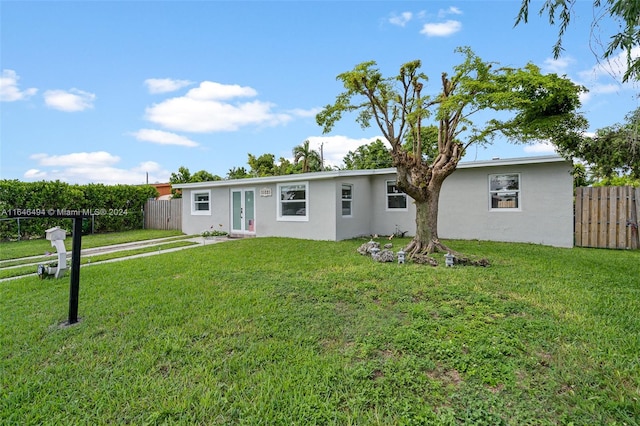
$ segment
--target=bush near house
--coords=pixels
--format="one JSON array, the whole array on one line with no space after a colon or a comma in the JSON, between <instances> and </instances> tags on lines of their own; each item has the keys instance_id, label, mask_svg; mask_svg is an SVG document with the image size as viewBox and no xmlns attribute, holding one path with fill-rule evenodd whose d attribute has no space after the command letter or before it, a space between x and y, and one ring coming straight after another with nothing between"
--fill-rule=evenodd
<instances>
[{"instance_id":1,"label":"bush near house","mask_svg":"<svg viewBox=\"0 0 640 426\"><path fill-rule=\"evenodd\" d=\"M115 185L93 184L79 185L56 181L23 182L16 180L0 180L0 240L42 238L46 229L57 226L70 230L72 226L71 219L36 217L20 220L20 224L14 219L6 219L11 209L71 210L85 210L94 215L86 219L83 229L88 232L92 231L98 233L141 229L143 224L143 207L146 200L157 196L157 189L148 185Z\"/></svg>"}]
</instances>

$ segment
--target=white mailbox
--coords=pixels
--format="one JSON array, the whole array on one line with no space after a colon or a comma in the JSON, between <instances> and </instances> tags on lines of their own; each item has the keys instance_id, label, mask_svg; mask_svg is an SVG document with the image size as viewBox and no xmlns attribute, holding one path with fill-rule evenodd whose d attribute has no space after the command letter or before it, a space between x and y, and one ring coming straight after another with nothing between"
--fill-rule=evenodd
<instances>
[{"instance_id":1,"label":"white mailbox","mask_svg":"<svg viewBox=\"0 0 640 426\"><path fill-rule=\"evenodd\" d=\"M51 241L51 246L56 248L58 259L57 266L38 265L38 275L42 278L52 275L56 278L61 278L65 273L67 269L67 254L64 242L66 235L66 231L56 226L45 231L47 240Z\"/></svg>"},{"instance_id":2,"label":"white mailbox","mask_svg":"<svg viewBox=\"0 0 640 426\"><path fill-rule=\"evenodd\" d=\"M46 235L46 239L50 241L55 241L60 240L64 241L66 237L66 231L57 226L56 226L45 231Z\"/></svg>"}]
</instances>

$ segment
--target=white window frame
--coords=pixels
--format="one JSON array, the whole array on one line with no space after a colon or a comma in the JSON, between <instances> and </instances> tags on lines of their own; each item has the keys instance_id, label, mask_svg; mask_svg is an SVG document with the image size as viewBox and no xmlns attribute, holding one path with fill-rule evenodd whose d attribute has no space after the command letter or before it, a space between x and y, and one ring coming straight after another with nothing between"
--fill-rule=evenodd
<instances>
[{"instance_id":1,"label":"white window frame","mask_svg":"<svg viewBox=\"0 0 640 426\"><path fill-rule=\"evenodd\" d=\"M342 183L341 186L341 201L340 206L342 217L353 217L353 184ZM346 187L350 188L349 189L349 198L345 198L343 192ZM345 215L344 208L344 203L348 203L349 207L349 213Z\"/></svg>"},{"instance_id":2,"label":"white window frame","mask_svg":"<svg viewBox=\"0 0 640 426\"><path fill-rule=\"evenodd\" d=\"M397 212L408 211L408 198L406 194L397 188L397 180L386 180L385 183L385 205L386 211ZM389 203L390 197L398 197L403 196L405 200L405 207L389 207ZM396 189L396 191L392 193L388 192L389 184L393 184Z\"/></svg>"},{"instance_id":3,"label":"white window frame","mask_svg":"<svg viewBox=\"0 0 640 426\"><path fill-rule=\"evenodd\" d=\"M508 172L504 173L488 174L488 200L489 210L493 212L506 212L521 211L522 207L522 180L521 173L515 172ZM496 178L503 176L517 176L518 187L517 189L497 188L492 188L492 183ZM494 207L493 200L494 195L508 196L514 193L516 201L515 206L510 206L508 200L503 201L503 206Z\"/></svg>"},{"instance_id":4,"label":"white window frame","mask_svg":"<svg viewBox=\"0 0 640 426\"><path fill-rule=\"evenodd\" d=\"M191 190L191 215L211 215L212 206L211 201L212 203L211 196L211 190ZM202 204L206 203L209 209L203 210L196 209L196 204ZM196 199L198 195L202 195L206 194L208 198L207 201L197 200Z\"/></svg>"},{"instance_id":5,"label":"white window frame","mask_svg":"<svg viewBox=\"0 0 640 426\"><path fill-rule=\"evenodd\" d=\"M306 180L305 182L301 182L281 183L277 185L277 221L288 221L301 222L309 220L309 184ZM289 200L282 200L283 189L291 187L299 187L304 185L305 198L301 199L291 200L291 202L299 203L304 201L305 205L304 210L304 215L300 214L292 215L283 215L283 204L287 204Z\"/></svg>"}]
</instances>

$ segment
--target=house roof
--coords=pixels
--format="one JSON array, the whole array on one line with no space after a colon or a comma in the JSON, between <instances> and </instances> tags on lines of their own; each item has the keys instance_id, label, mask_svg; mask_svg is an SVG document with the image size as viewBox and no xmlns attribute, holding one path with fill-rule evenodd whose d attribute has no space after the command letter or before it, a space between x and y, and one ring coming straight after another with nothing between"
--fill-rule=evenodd
<instances>
[{"instance_id":1,"label":"house roof","mask_svg":"<svg viewBox=\"0 0 640 426\"><path fill-rule=\"evenodd\" d=\"M346 170L338 170L297 174L250 178L189 183L183 183L173 184L173 188L186 189L195 189L204 187L239 186L244 186L258 184L291 182L296 181L304 181L336 178L340 177L361 176L386 175L396 173L396 168L386 168L382 169ZM519 158L484 160L480 161L460 162L456 169L505 166L531 164L570 162L562 157L553 155L549 156L523 157Z\"/></svg>"}]
</instances>

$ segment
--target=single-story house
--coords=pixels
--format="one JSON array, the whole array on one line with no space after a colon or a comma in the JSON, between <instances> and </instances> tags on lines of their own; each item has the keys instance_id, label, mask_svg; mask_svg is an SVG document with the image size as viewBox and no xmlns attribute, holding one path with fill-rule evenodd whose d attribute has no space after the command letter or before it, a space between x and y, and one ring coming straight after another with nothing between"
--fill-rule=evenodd
<instances>
[{"instance_id":1,"label":"single-story house","mask_svg":"<svg viewBox=\"0 0 640 426\"><path fill-rule=\"evenodd\" d=\"M182 231L188 234L198 234L208 230L226 231L232 236L275 236L322 240L340 240L375 234L386 235L403 232L410 236L415 234L415 207L410 197L397 189L395 168L370 170L341 170L258 178L179 184L173 186L182 189L183 198ZM558 156L535 157L467 162L461 162L455 172L445 180L440 197L439 216L439 236L444 239L471 239L513 242L525 242L564 247L573 247L573 192L572 163Z\"/></svg>"}]
</instances>

